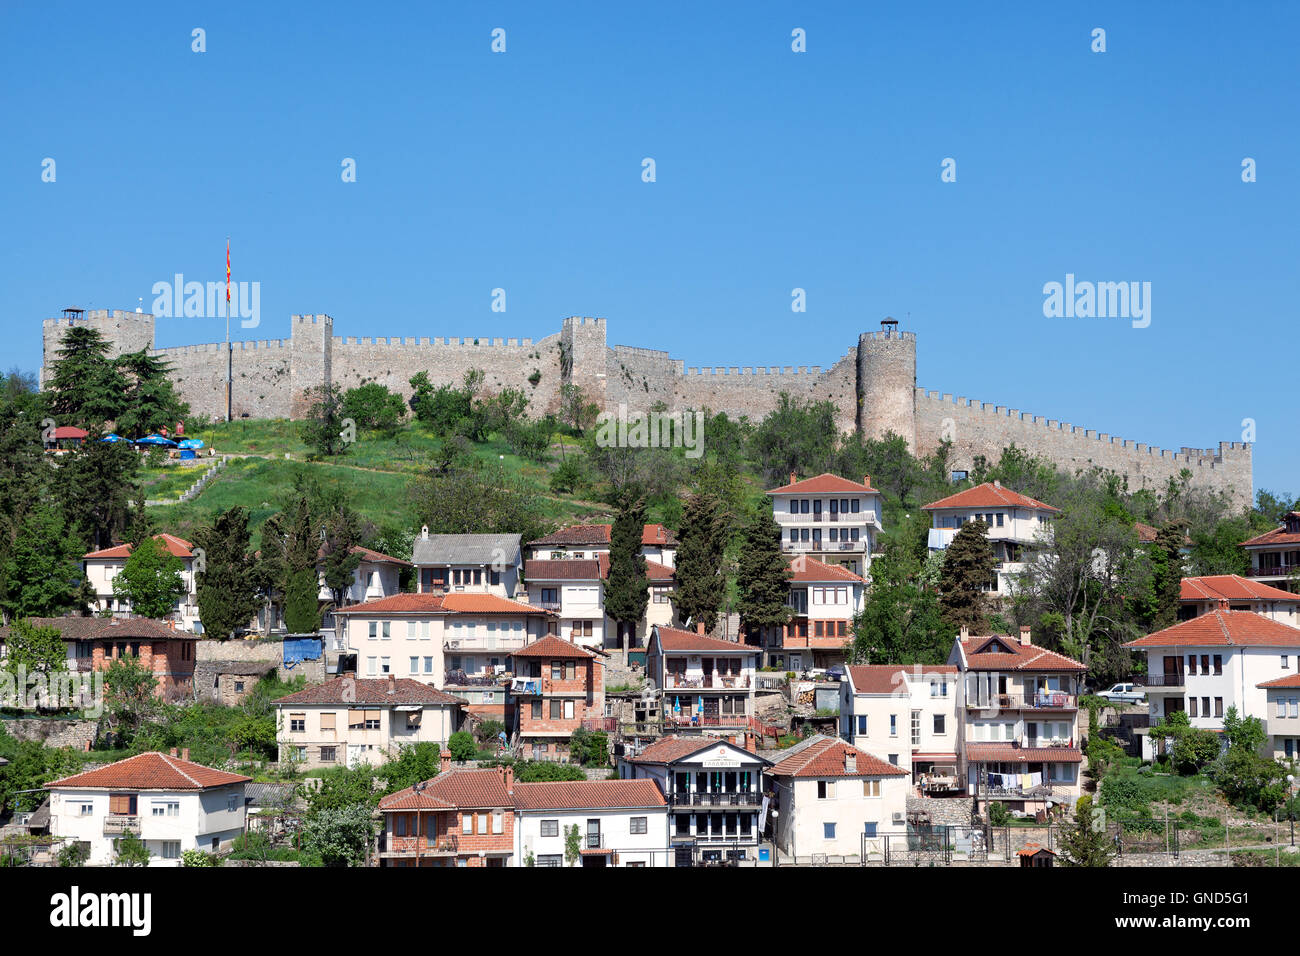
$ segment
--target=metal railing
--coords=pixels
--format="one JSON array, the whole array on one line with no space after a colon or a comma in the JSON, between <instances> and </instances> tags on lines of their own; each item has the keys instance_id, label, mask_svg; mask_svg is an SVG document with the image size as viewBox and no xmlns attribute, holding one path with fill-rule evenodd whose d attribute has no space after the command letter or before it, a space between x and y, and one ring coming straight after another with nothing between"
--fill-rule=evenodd
<instances>
[{"instance_id":1,"label":"metal railing","mask_svg":"<svg viewBox=\"0 0 1300 956\"><path fill-rule=\"evenodd\" d=\"M1078 699L1076 695L1064 692L1047 690L1022 694L990 694L968 698L965 706L969 709L1077 709Z\"/></svg>"},{"instance_id":2,"label":"metal railing","mask_svg":"<svg viewBox=\"0 0 1300 956\"><path fill-rule=\"evenodd\" d=\"M598 718L584 718L581 722L582 729L588 731L615 732L618 728L618 721L617 717L600 717Z\"/></svg>"},{"instance_id":3,"label":"metal railing","mask_svg":"<svg viewBox=\"0 0 1300 956\"><path fill-rule=\"evenodd\" d=\"M689 792L679 793L675 792L669 795L668 801L671 806L715 806L719 807L734 806L758 806L761 802L761 794L753 791L746 792Z\"/></svg>"},{"instance_id":4,"label":"metal railing","mask_svg":"<svg viewBox=\"0 0 1300 956\"><path fill-rule=\"evenodd\" d=\"M716 672L711 675L687 678L669 672L665 675L664 684L664 689L745 689L751 686L751 678L746 675L726 675Z\"/></svg>"}]
</instances>

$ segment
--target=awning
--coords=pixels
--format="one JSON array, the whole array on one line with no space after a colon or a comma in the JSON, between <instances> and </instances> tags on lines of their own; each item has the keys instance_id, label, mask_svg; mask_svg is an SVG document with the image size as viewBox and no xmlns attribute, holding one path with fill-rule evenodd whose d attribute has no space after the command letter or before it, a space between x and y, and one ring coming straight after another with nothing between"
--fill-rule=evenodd
<instances>
[{"instance_id":1,"label":"awning","mask_svg":"<svg viewBox=\"0 0 1300 956\"><path fill-rule=\"evenodd\" d=\"M423 705L417 704L409 704L407 705L400 705L396 706L395 710L402 712L419 711L423 710Z\"/></svg>"},{"instance_id":2,"label":"awning","mask_svg":"<svg viewBox=\"0 0 1300 956\"><path fill-rule=\"evenodd\" d=\"M613 853L612 849L594 848L592 849L584 849L580 850L580 856L603 856L610 855Z\"/></svg>"}]
</instances>

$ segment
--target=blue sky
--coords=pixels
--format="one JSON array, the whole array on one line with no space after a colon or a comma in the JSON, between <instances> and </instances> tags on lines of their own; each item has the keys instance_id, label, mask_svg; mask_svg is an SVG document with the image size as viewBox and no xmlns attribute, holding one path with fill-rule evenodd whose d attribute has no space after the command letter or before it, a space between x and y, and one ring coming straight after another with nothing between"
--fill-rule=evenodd
<instances>
[{"instance_id":1,"label":"blue sky","mask_svg":"<svg viewBox=\"0 0 1300 956\"><path fill-rule=\"evenodd\" d=\"M1299 171L1297 4L1042 4L893 11L884 4L418 4L408 8L323 2L301 7L245 4L7 5L0 13L0 206L8 304L0 321L12 365L40 365L40 320L68 306L133 309L160 279L222 279L225 236L233 236L234 279L260 281L262 326L240 337L287 338L291 312L329 312L340 336L545 336L569 314L607 316L610 342L666 349L689 365L830 365L887 314L918 334L918 383L1168 448L1242 439L1243 418L1256 422L1255 486L1300 491L1290 355L1296 324ZM1151 325L1138 330L1123 318L1044 318L1042 285L1070 273L1082 280L1151 282ZM158 345L218 340L225 333L222 319L159 319ZM806 289L807 313L791 314L792 288ZM1241 182L1242 158L1257 161L1258 182ZM506 289L507 312L491 312L491 289ZM807 31L807 53L790 51L793 28ZM642 158L656 159L657 182L641 182ZM506 53L491 52L491 30L506 29ZM193 28L206 30L207 53L191 52ZM343 158L356 159L357 182L341 182ZM945 157L956 159L957 182L940 182ZM56 159L56 182L41 182L43 158ZM1090 50L1095 27L1106 29L1106 53Z\"/></svg>"}]
</instances>

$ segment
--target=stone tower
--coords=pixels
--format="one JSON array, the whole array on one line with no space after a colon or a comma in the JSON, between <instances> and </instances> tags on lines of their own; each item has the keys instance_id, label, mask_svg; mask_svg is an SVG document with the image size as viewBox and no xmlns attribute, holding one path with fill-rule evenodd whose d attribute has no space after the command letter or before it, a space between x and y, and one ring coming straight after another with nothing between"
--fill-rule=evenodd
<instances>
[{"instance_id":1,"label":"stone tower","mask_svg":"<svg viewBox=\"0 0 1300 956\"><path fill-rule=\"evenodd\" d=\"M915 332L898 332L896 320L886 318L879 332L862 333L859 338L857 353L857 430L864 438L879 439L892 432L906 439L909 450L916 451L916 423L915 400L916 378L916 345Z\"/></svg>"},{"instance_id":2,"label":"stone tower","mask_svg":"<svg viewBox=\"0 0 1300 956\"><path fill-rule=\"evenodd\" d=\"M560 339L561 383L579 385L590 401L595 402L601 410L605 410L608 357L605 318L575 317L563 319Z\"/></svg>"},{"instance_id":3,"label":"stone tower","mask_svg":"<svg viewBox=\"0 0 1300 956\"><path fill-rule=\"evenodd\" d=\"M292 315L291 320L290 414L293 419L306 418L313 400L307 390L332 382L332 318L327 315Z\"/></svg>"},{"instance_id":4,"label":"stone tower","mask_svg":"<svg viewBox=\"0 0 1300 956\"><path fill-rule=\"evenodd\" d=\"M154 349L154 318L153 314L114 310L91 310L87 311L68 309L60 318L46 318L43 323L43 360L39 378L43 388L52 365L57 359L63 336L74 326L95 328L110 345L109 357L113 358L126 353Z\"/></svg>"}]
</instances>

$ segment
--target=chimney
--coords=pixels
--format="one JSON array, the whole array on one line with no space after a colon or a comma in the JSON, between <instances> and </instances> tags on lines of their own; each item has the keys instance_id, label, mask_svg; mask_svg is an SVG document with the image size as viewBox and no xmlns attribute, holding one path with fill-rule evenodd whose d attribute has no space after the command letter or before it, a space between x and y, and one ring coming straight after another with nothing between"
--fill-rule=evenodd
<instances>
[{"instance_id":1,"label":"chimney","mask_svg":"<svg viewBox=\"0 0 1300 956\"><path fill-rule=\"evenodd\" d=\"M451 753L448 749L443 748L440 753L440 773L445 773L449 771L451 767Z\"/></svg>"},{"instance_id":2,"label":"chimney","mask_svg":"<svg viewBox=\"0 0 1300 956\"><path fill-rule=\"evenodd\" d=\"M968 626L964 625L960 627L960 638L963 640L968 639L970 635Z\"/></svg>"},{"instance_id":3,"label":"chimney","mask_svg":"<svg viewBox=\"0 0 1300 956\"><path fill-rule=\"evenodd\" d=\"M868 487L871 485L870 474L865 474L863 480L863 484Z\"/></svg>"},{"instance_id":4,"label":"chimney","mask_svg":"<svg viewBox=\"0 0 1300 956\"><path fill-rule=\"evenodd\" d=\"M187 747L181 750L181 759L186 761L190 761L190 749Z\"/></svg>"},{"instance_id":5,"label":"chimney","mask_svg":"<svg viewBox=\"0 0 1300 956\"><path fill-rule=\"evenodd\" d=\"M796 481L796 474L793 470L789 474L789 484L794 484Z\"/></svg>"},{"instance_id":6,"label":"chimney","mask_svg":"<svg viewBox=\"0 0 1300 956\"><path fill-rule=\"evenodd\" d=\"M423 525L421 529L421 538L427 540L429 536L429 530L427 525Z\"/></svg>"},{"instance_id":7,"label":"chimney","mask_svg":"<svg viewBox=\"0 0 1300 956\"><path fill-rule=\"evenodd\" d=\"M395 695L396 691L396 678L395 673L390 672L388 675L388 684L387 695Z\"/></svg>"},{"instance_id":8,"label":"chimney","mask_svg":"<svg viewBox=\"0 0 1300 956\"><path fill-rule=\"evenodd\" d=\"M178 757L178 752L177 748L173 747L170 750L170 756L174 757Z\"/></svg>"},{"instance_id":9,"label":"chimney","mask_svg":"<svg viewBox=\"0 0 1300 956\"><path fill-rule=\"evenodd\" d=\"M705 627L703 621L697 621L695 624L695 630L697 634L701 635L705 635Z\"/></svg>"},{"instance_id":10,"label":"chimney","mask_svg":"<svg viewBox=\"0 0 1300 956\"><path fill-rule=\"evenodd\" d=\"M1217 599L1218 610L1222 611L1226 611L1230 610L1230 606L1229 599L1225 597L1221 597Z\"/></svg>"},{"instance_id":11,"label":"chimney","mask_svg":"<svg viewBox=\"0 0 1300 956\"><path fill-rule=\"evenodd\" d=\"M850 748L846 748L844 755L844 769L846 774L855 774L857 771L857 753Z\"/></svg>"},{"instance_id":12,"label":"chimney","mask_svg":"<svg viewBox=\"0 0 1300 956\"><path fill-rule=\"evenodd\" d=\"M1028 625L1023 625L1019 627L1020 637L1020 642L1022 646L1029 646L1032 644L1031 633L1031 627Z\"/></svg>"},{"instance_id":13,"label":"chimney","mask_svg":"<svg viewBox=\"0 0 1300 956\"><path fill-rule=\"evenodd\" d=\"M502 778L505 790L509 793L513 792L514 775L513 766L509 765L501 765L499 768Z\"/></svg>"},{"instance_id":14,"label":"chimney","mask_svg":"<svg viewBox=\"0 0 1300 956\"><path fill-rule=\"evenodd\" d=\"M1000 480L998 479L994 479L993 484L995 488L1001 488Z\"/></svg>"}]
</instances>

